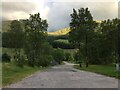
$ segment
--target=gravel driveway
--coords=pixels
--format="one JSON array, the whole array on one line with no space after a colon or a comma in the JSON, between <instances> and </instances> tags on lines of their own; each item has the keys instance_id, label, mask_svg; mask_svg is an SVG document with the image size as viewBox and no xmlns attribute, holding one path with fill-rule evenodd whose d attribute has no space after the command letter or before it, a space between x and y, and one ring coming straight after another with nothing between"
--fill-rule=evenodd
<instances>
[{"instance_id":1,"label":"gravel driveway","mask_svg":"<svg viewBox=\"0 0 120 90\"><path fill-rule=\"evenodd\" d=\"M101 75L89 72L83 71L78 70L73 68L73 64L65 63L67 64L63 65L55 66L45 71L40 72L42 71L37 72L34 74L14 84L12 84L6 87L11 88L117 88L118 86L118 80L113 78L108 77Z\"/></svg>"}]
</instances>

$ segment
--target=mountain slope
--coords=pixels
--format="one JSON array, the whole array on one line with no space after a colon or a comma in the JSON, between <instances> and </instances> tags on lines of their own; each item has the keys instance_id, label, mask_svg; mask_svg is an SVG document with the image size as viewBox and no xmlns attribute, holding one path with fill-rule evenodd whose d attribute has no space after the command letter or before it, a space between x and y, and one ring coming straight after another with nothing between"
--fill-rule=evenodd
<instances>
[{"instance_id":1,"label":"mountain slope","mask_svg":"<svg viewBox=\"0 0 120 90\"><path fill-rule=\"evenodd\" d=\"M48 32L49 35L63 35L67 34L70 30L70 28L63 28L65 29L61 29L53 32Z\"/></svg>"}]
</instances>

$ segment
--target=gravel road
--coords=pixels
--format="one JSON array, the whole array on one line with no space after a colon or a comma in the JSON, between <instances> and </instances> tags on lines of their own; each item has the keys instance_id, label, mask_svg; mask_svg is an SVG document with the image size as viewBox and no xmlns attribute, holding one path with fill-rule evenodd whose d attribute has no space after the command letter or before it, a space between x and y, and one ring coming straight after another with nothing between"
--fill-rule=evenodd
<instances>
[{"instance_id":1,"label":"gravel road","mask_svg":"<svg viewBox=\"0 0 120 90\"><path fill-rule=\"evenodd\" d=\"M118 86L118 81L117 79L108 77L101 75L89 72L78 70L73 68L73 64L66 63L65 65L61 65L55 66L45 71L39 71L32 75L28 77L27 77L20 81L14 84L12 84L6 87L7 88L117 88Z\"/></svg>"}]
</instances>

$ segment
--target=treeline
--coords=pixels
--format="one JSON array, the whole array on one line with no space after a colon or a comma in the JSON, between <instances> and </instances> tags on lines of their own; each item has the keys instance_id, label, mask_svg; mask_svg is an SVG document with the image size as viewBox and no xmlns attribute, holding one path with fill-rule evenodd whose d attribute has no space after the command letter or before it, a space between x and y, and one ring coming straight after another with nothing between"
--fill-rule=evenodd
<instances>
[{"instance_id":1,"label":"treeline","mask_svg":"<svg viewBox=\"0 0 120 90\"><path fill-rule=\"evenodd\" d=\"M73 14L72 12L71 17L70 27L71 31L69 33L69 41L79 49L80 50L76 53L75 57L76 61L80 64L81 67L81 63L85 63L87 68L88 66L88 64L106 64L119 63L120 59L119 60L120 50L120 29L120 19L117 18L115 19L110 20L110 19L102 21L101 23L98 23L94 21L92 16L88 8L81 8L80 10L79 8L77 12L74 8L73 10Z\"/></svg>"},{"instance_id":2,"label":"treeline","mask_svg":"<svg viewBox=\"0 0 120 90\"><path fill-rule=\"evenodd\" d=\"M64 35L54 35L56 36L52 35L47 35L47 39L46 37L47 41L48 43L49 41L50 46L51 44L53 48L57 48L66 49L74 49L75 48L71 43L67 42L66 42L58 41L62 39L63 41L67 40L65 41L68 41L68 34ZM14 35L13 35L9 32L3 32L2 35L2 46L6 48L14 48L16 44L13 42L10 41L13 39L14 39ZM23 25L24 21L21 21L21 25L23 28ZM19 45L20 48L23 48L23 45Z\"/></svg>"}]
</instances>

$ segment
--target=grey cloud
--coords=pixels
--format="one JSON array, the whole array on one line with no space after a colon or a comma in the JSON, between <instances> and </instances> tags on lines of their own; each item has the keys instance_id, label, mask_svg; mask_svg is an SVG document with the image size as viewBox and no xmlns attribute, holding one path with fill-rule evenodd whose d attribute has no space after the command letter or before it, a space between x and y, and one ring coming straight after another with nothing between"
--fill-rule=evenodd
<instances>
[{"instance_id":1,"label":"grey cloud","mask_svg":"<svg viewBox=\"0 0 120 90\"><path fill-rule=\"evenodd\" d=\"M13 18L15 16L13 14L17 12L21 12L27 15L28 15L33 11L34 11L36 7L34 3L30 2L2 2L2 20L7 20L11 18L9 18L11 14ZM21 16L24 17L24 16L25 15ZM15 19L16 19L16 18L15 17Z\"/></svg>"},{"instance_id":2,"label":"grey cloud","mask_svg":"<svg viewBox=\"0 0 120 90\"><path fill-rule=\"evenodd\" d=\"M35 5L34 3L30 2L3 2L2 4L2 8L3 12L8 12L21 11L29 13L34 10L36 6Z\"/></svg>"},{"instance_id":3,"label":"grey cloud","mask_svg":"<svg viewBox=\"0 0 120 90\"><path fill-rule=\"evenodd\" d=\"M120 2L119 0L118 7L118 18L120 18Z\"/></svg>"},{"instance_id":4,"label":"grey cloud","mask_svg":"<svg viewBox=\"0 0 120 90\"><path fill-rule=\"evenodd\" d=\"M113 2L54 2L50 8L50 11L49 11L47 19L48 19L49 27L49 31L52 31L60 29L67 27L69 27L70 17L71 12L72 14L72 9L75 8L76 10L82 7L86 8L87 7L88 7L92 14L95 20L102 20L110 18L110 19L113 18L117 17L116 10L114 10L113 5L114 7L113 3L114 4Z\"/></svg>"}]
</instances>

